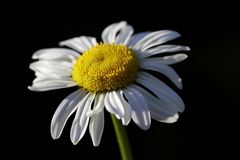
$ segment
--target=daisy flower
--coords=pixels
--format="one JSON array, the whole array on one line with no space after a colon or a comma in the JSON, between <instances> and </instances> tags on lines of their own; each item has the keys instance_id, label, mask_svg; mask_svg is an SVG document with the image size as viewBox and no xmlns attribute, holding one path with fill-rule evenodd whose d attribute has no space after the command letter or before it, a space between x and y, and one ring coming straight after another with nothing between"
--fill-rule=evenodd
<instances>
[{"instance_id":1,"label":"daisy flower","mask_svg":"<svg viewBox=\"0 0 240 160\"><path fill-rule=\"evenodd\" d=\"M94 37L82 36L59 42L60 46L64 46L69 48L58 48L42 49L34 53L32 57L36 61L30 64L30 68L35 72L36 77L29 89L33 91L45 91L76 86L79 88L63 100L58 107L51 121L51 134L54 140L59 138L69 117L75 112L75 117L73 121L70 133L70 137L73 144L77 144L81 139L88 128L92 139L93 145L99 146L104 126L104 111L108 111L121 121L123 125L128 125L131 119L143 130L147 130L151 124L151 118L158 121L168 123L176 122L179 116L178 112L183 112L184 108L184 104L179 95L159 79L149 73L148 70L159 72L169 78L180 90L182 87L182 80L170 65L180 62L187 58L187 55L182 53L171 55L161 56L162 53L168 53L182 51L190 51L189 47L178 45L168 45L162 44L181 36L177 32L169 30L163 30L151 32L144 32L133 34L133 27L124 21L112 24L105 28L102 33L102 42L98 43Z\"/></svg>"}]
</instances>

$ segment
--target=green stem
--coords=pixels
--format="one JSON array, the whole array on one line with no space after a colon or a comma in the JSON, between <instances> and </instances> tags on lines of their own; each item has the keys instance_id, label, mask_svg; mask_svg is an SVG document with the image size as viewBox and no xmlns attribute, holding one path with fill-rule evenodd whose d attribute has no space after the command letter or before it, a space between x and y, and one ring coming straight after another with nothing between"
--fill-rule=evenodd
<instances>
[{"instance_id":1,"label":"green stem","mask_svg":"<svg viewBox=\"0 0 240 160\"><path fill-rule=\"evenodd\" d=\"M127 133L125 128L121 123L115 116L116 115L111 114L111 116L113 124L117 139L121 155L122 159L123 160L130 160L134 159L132 157L130 145L128 139Z\"/></svg>"}]
</instances>

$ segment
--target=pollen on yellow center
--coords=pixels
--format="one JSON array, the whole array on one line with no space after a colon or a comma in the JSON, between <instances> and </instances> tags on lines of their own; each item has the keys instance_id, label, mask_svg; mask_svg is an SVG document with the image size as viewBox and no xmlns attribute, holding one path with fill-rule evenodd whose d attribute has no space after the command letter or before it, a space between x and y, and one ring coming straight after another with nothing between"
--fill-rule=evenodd
<instances>
[{"instance_id":1,"label":"pollen on yellow center","mask_svg":"<svg viewBox=\"0 0 240 160\"><path fill-rule=\"evenodd\" d=\"M130 49L124 45L110 44L100 44L87 51L81 56L78 59L74 67L72 75L73 80L77 82L79 86L83 87L85 89L90 92L102 92L120 89L126 86L135 79L138 67L138 59L134 52Z\"/></svg>"}]
</instances>

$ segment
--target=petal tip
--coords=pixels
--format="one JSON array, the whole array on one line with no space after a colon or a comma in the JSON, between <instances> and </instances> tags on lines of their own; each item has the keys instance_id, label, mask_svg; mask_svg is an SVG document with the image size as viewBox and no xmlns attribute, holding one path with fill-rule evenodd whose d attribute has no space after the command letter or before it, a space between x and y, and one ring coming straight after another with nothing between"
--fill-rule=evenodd
<instances>
[{"instance_id":1,"label":"petal tip","mask_svg":"<svg viewBox=\"0 0 240 160\"><path fill-rule=\"evenodd\" d=\"M176 38L181 37L181 34L179 32L172 30L165 30L171 33L171 34L175 36L172 36Z\"/></svg>"},{"instance_id":2,"label":"petal tip","mask_svg":"<svg viewBox=\"0 0 240 160\"><path fill-rule=\"evenodd\" d=\"M28 86L27 88L32 91L34 91L33 87L32 86Z\"/></svg>"},{"instance_id":3,"label":"petal tip","mask_svg":"<svg viewBox=\"0 0 240 160\"><path fill-rule=\"evenodd\" d=\"M58 137L55 135L54 136L51 132L52 139L56 140L56 139L60 138Z\"/></svg>"},{"instance_id":4,"label":"petal tip","mask_svg":"<svg viewBox=\"0 0 240 160\"><path fill-rule=\"evenodd\" d=\"M78 142L72 141L72 143L73 145L77 145Z\"/></svg>"},{"instance_id":5,"label":"petal tip","mask_svg":"<svg viewBox=\"0 0 240 160\"><path fill-rule=\"evenodd\" d=\"M77 137L70 136L71 141L73 145L76 145L78 142L79 141L75 138Z\"/></svg>"},{"instance_id":6,"label":"petal tip","mask_svg":"<svg viewBox=\"0 0 240 160\"><path fill-rule=\"evenodd\" d=\"M94 147L98 147L100 143L101 142L93 142L93 145Z\"/></svg>"},{"instance_id":7,"label":"petal tip","mask_svg":"<svg viewBox=\"0 0 240 160\"><path fill-rule=\"evenodd\" d=\"M58 122L55 126L52 122L51 125L51 129L50 127L51 135L54 140L59 138L61 133L59 135L58 130Z\"/></svg>"},{"instance_id":8,"label":"petal tip","mask_svg":"<svg viewBox=\"0 0 240 160\"><path fill-rule=\"evenodd\" d=\"M169 123L173 123L177 122L177 121L179 118L179 114L177 113L175 114L171 117L169 117L166 119L160 122Z\"/></svg>"},{"instance_id":9,"label":"petal tip","mask_svg":"<svg viewBox=\"0 0 240 160\"><path fill-rule=\"evenodd\" d=\"M150 124L149 126L141 126L140 128L143 130L148 130L150 128Z\"/></svg>"},{"instance_id":10,"label":"petal tip","mask_svg":"<svg viewBox=\"0 0 240 160\"><path fill-rule=\"evenodd\" d=\"M41 92L45 90L41 90L37 88L32 86L28 86L28 89L31 91L37 92Z\"/></svg>"},{"instance_id":11,"label":"petal tip","mask_svg":"<svg viewBox=\"0 0 240 160\"><path fill-rule=\"evenodd\" d=\"M119 24L122 23L120 24L127 25L127 21L123 20L119 22Z\"/></svg>"},{"instance_id":12,"label":"petal tip","mask_svg":"<svg viewBox=\"0 0 240 160\"><path fill-rule=\"evenodd\" d=\"M34 54L32 55L32 59L38 59L40 57L38 55Z\"/></svg>"},{"instance_id":13,"label":"petal tip","mask_svg":"<svg viewBox=\"0 0 240 160\"><path fill-rule=\"evenodd\" d=\"M180 88L180 91L183 87L182 80L181 78L178 78L178 83L177 86L179 90Z\"/></svg>"},{"instance_id":14,"label":"petal tip","mask_svg":"<svg viewBox=\"0 0 240 160\"><path fill-rule=\"evenodd\" d=\"M178 58L180 58L179 61L182 61L188 58L188 55L186 54L180 54L182 55Z\"/></svg>"}]
</instances>

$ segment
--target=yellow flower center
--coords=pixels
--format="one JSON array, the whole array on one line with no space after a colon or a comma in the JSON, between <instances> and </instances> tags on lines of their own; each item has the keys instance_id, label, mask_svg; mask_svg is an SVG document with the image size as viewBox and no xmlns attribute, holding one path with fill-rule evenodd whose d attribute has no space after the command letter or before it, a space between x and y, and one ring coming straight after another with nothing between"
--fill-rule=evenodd
<instances>
[{"instance_id":1,"label":"yellow flower center","mask_svg":"<svg viewBox=\"0 0 240 160\"><path fill-rule=\"evenodd\" d=\"M124 87L134 80L137 72L138 66L138 59L134 52L130 49L123 45L111 44L100 44L87 51L81 56L78 59L74 67L72 75L73 80L77 82L79 86L83 87L85 89L90 92L103 92L107 91L116 90Z\"/></svg>"}]
</instances>

